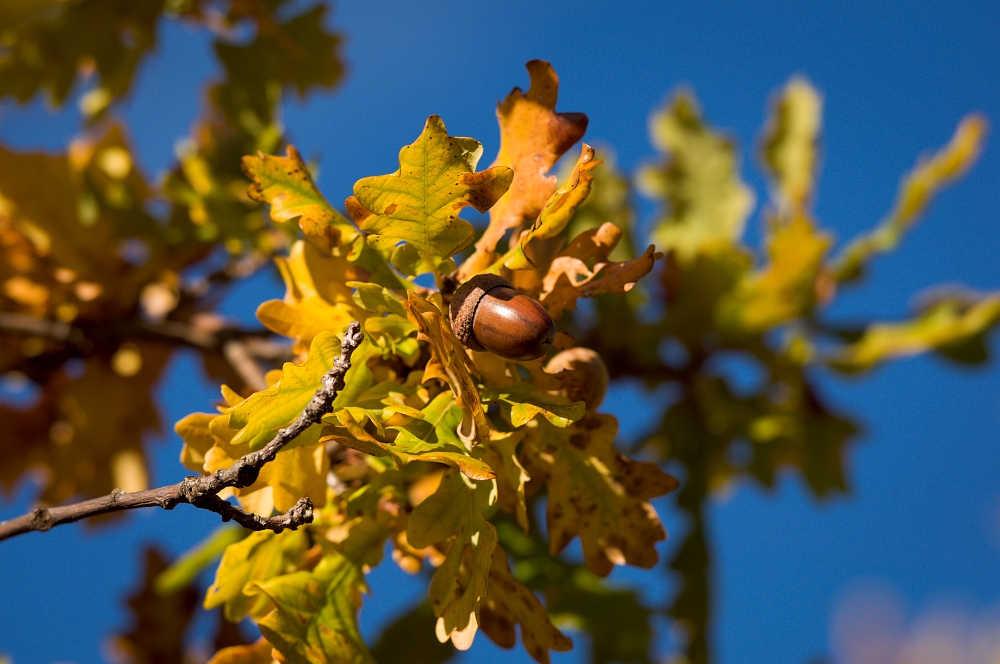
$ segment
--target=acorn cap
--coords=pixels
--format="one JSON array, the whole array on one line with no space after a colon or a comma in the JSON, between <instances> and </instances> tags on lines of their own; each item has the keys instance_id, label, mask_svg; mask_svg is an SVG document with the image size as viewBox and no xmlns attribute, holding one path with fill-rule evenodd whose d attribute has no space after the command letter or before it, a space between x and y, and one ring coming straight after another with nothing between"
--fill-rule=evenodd
<instances>
[{"instance_id":1,"label":"acorn cap","mask_svg":"<svg viewBox=\"0 0 1000 664\"><path fill-rule=\"evenodd\" d=\"M514 289L513 283L498 275L485 273L476 275L460 286L454 295L450 304L450 317L453 330L456 335L463 345L477 351L487 351L476 339L473 328L476 310L481 300L489 290L501 286Z\"/></svg>"}]
</instances>

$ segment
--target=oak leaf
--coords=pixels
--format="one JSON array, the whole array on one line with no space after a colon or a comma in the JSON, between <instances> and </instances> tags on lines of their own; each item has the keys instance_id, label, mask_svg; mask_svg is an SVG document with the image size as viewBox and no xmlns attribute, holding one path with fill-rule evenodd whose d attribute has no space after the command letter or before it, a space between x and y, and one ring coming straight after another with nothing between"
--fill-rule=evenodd
<instances>
[{"instance_id":1,"label":"oak leaf","mask_svg":"<svg viewBox=\"0 0 1000 664\"><path fill-rule=\"evenodd\" d=\"M262 154L244 157L242 164L244 173L253 181L248 190L249 197L256 201L269 204L271 217L278 222L297 221L306 238L328 253L336 248L345 247L344 256L361 250L351 246L362 237L357 229L328 203L315 185L307 167L296 148L289 144L285 157Z\"/></svg>"},{"instance_id":2,"label":"oak leaf","mask_svg":"<svg viewBox=\"0 0 1000 664\"><path fill-rule=\"evenodd\" d=\"M414 276L430 272L438 274L452 271L453 265L449 258L469 245L473 239L473 226L458 216L463 208L471 206L481 212L489 210L509 187L513 176L511 169L505 166L494 166L484 171L474 172L483 148L475 139L449 136L442 120L435 114L428 118L421 136L412 144L403 148L399 155L400 169L393 174L360 179L354 186L354 195L345 202L349 214L363 231L371 234L366 241L380 252L392 252L392 263L405 274Z\"/></svg>"},{"instance_id":3,"label":"oak leaf","mask_svg":"<svg viewBox=\"0 0 1000 664\"><path fill-rule=\"evenodd\" d=\"M606 259L622 237L622 230L610 223L605 223L599 228L586 231L575 238L572 243L553 260L543 280L543 289L539 300L554 320L558 320L564 310L576 310L576 300L581 297L594 297L607 293L625 293L631 290L639 279L651 271L656 260L662 257L651 244L638 258L623 262L611 262Z\"/></svg>"},{"instance_id":4,"label":"oak leaf","mask_svg":"<svg viewBox=\"0 0 1000 664\"><path fill-rule=\"evenodd\" d=\"M935 349L955 359L981 361L987 355L981 337L1000 320L1000 295L993 294L971 302L958 297L946 297L934 303L913 320L897 323L876 323L869 326L856 342L837 348L827 360L833 367L846 372L859 372L890 359L920 354ZM977 345L970 356L966 347L970 343Z\"/></svg>"},{"instance_id":5,"label":"oak leaf","mask_svg":"<svg viewBox=\"0 0 1000 664\"><path fill-rule=\"evenodd\" d=\"M753 193L740 178L734 143L706 126L695 99L689 93L678 94L672 105L655 116L651 126L652 142L668 156L662 166L644 168L639 175L639 188L652 197L662 200L668 205L651 237L659 249L677 252L681 261L687 263L704 248L718 243L727 244L739 241L754 203Z\"/></svg>"},{"instance_id":6,"label":"oak leaf","mask_svg":"<svg viewBox=\"0 0 1000 664\"><path fill-rule=\"evenodd\" d=\"M270 300L261 304L256 313L259 320L269 329L295 340L295 352L305 352L317 334L325 330L342 333L351 321L363 319L353 299L348 282L360 276L359 270L344 257L325 254L311 243L299 241L291 249L287 258L276 257L275 261L286 287L286 294L283 300Z\"/></svg>"},{"instance_id":7,"label":"oak leaf","mask_svg":"<svg viewBox=\"0 0 1000 664\"><path fill-rule=\"evenodd\" d=\"M556 176L547 174L563 154L584 135L589 120L583 113L556 113L555 109L558 95L558 77L550 64L541 60L532 60L526 64L530 78L530 86L526 93L516 88L496 107L501 134L501 148L493 165L513 168L514 177L509 190L492 210L488 228L476 246L476 252L466 263L471 266L478 265L482 256L491 254L506 232L536 218L556 189ZM462 277L468 277L473 274L463 265Z\"/></svg>"},{"instance_id":8,"label":"oak leaf","mask_svg":"<svg viewBox=\"0 0 1000 664\"><path fill-rule=\"evenodd\" d=\"M486 597L490 565L497 542L496 528L484 518L483 511L495 503L497 497L495 481L475 482L450 469L444 476L436 492L418 505L411 514L407 528L407 539L411 545L420 548L436 545L448 547L445 559L433 576L429 591L430 602L438 619L435 633L442 643L450 639L457 649L464 650L471 646L478 626L480 602Z\"/></svg>"},{"instance_id":9,"label":"oak leaf","mask_svg":"<svg viewBox=\"0 0 1000 664\"><path fill-rule=\"evenodd\" d=\"M676 489L679 482L652 463L632 461L614 450L613 441L618 431L617 419L607 414L591 415L565 429L559 429L539 420L529 429L522 448L521 459L533 482L546 482L548 489L547 519L551 553L555 555L564 549L575 536L580 535L586 566L598 576L606 576L615 564L630 564L645 568L653 567L658 557L654 544L666 538L666 534L655 511L648 501Z\"/></svg>"},{"instance_id":10,"label":"oak leaf","mask_svg":"<svg viewBox=\"0 0 1000 664\"><path fill-rule=\"evenodd\" d=\"M222 606L225 618L236 623L249 615L259 618L269 612L272 606L267 596L245 592L251 582L262 581L295 571L303 565L305 553L309 546L308 538L304 530L287 530L279 534L268 531L254 532L241 541L230 545L225 551L219 564L213 584L208 588L204 602L206 610Z\"/></svg>"},{"instance_id":11,"label":"oak leaf","mask_svg":"<svg viewBox=\"0 0 1000 664\"><path fill-rule=\"evenodd\" d=\"M286 426L296 419L321 385L322 376L330 369L340 353L340 340L337 333L323 330L313 339L307 360L300 366L289 362L284 364L280 381L267 389L253 394L243 402L228 409L230 427L238 432L232 440L233 445L247 444L250 451L258 450L267 444L281 428Z\"/></svg>"},{"instance_id":12,"label":"oak leaf","mask_svg":"<svg viewBox=\"0 0 1000 664\"><path fill-rule=\"evenodd\" d=\"M584 142L581 155L575 167L567 180L548 200L530 229L520 236L517 248L504 264L507 268L515 270L530 269L534 266L526 252L527 245L533 240L543 240L555 237L565 229L572 219L577 209L589 196L594 178L589 172L603 162L594 159L595 150Z\"/></svg>"},{"instance_id":13,"label":"oak leaf","mask_svg":"<svg viewBox=\"0 0 1000 664\"><path fill-rule=\"evenodd\" d=\"M264 636L283 657L288 664L374 664L357 627L357 613L361 603L361 593L365 588L364 579L360 569L344 556L333 553L325 556L313 570L295 572L252 583L249 590L274 602L275 609L260 620L258 624Z\"/></svg>"},{"instance_id":14,"label":"oak leaf","mask_svg":"<svg viewBox=\"0 0 1000 664\"><path fill-rule=\"evenodd\" d=\"M572 641L553 625L544 607L531 590L517 580L510 570L506 554L499 546L494 552L489 574L488 596L480 608L481 628L495 643L504 648L512 648L516 642L515 625L520 625L522 641L527 652L540 664L550 664L549 650L564 652L572 649Z\"/></svg>"},{"instance_id":15,"label":"oak leaf","mask_svg":"<svg viewBox=\"0 0 1000 664\"><path fill-rule=\"evenodd\" d=\"M481 399L470 373L470 362L464 348L455 336L442 313L443 308L439 295L436 304L419 296L413 291L409 291L405 306L409 320L418 327L418 339L425 341L430 345L432 357L425 370L423 381L438 377L447 383L472 423L472 434L480 444L489 437L490 427L484 413Z\"/></svg>"},{"instance_id":16,"label":"oak leaf","mask_svg":"<svg viewBox=\"0 0 1000 664\"><path fill-rule=\"evenodd\" d=\"M772 180L781 216L804 213L812 195L818 163L818 145L822 121L822 98L809 82L799 77L794 77L788 82L775 103L762 147L763 162Z\"/></svg>"},{"instance_id":17,"label":"oak leaf","mask_svg":"<svg viewBox=\"0 0 1000 664\"><path fill-rule=\"evenodd\" d=\"M825 287L835 282L828 277L824 280L823 260L832 242L828 235L817 231L808 217L797 215L786 223L774 222L776 226L766 242L770 263L758 272L746 276L732 292L721 299L717 315L720 327L731 329L737 328L752 333L761 332L795 318L808 315L816 302L828 299L831 294Z\"/></svg>"}]
</instances>

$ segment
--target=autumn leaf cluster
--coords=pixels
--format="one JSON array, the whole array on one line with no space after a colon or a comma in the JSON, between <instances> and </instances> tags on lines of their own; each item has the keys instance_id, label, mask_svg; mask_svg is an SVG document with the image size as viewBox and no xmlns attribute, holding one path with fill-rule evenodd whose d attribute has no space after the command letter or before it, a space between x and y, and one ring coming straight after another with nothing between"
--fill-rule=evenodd
<instances>
[{"instance_id":1,"label":"autumn leaf cluster","mask_svg":"<svg viewBox=\"0 0 1000 664\"><path fill-rule=\"evenodd\" d=\"M184 468L203 475L224 469L262 447L301 413L337 357L347 324L359 320L365 336L330 413L278 453L251 485L224 494L249 512L270 517L306 498L317 508L312 524L276 534L224 528L172 567L150 552L145 586L131 601L137 624L117 644L135 661L154 661L150 643L174 658L195 605L189 581L220 559L202 603L230 624L250 618L262 637L248 646L222 627L213 662L443 662L480 633L507 649L519 643L539 663L575 646L571 636L588 635L594 662L649 662L653 617L665 614L684 629L688 661L710 662L711 561L703 513L709 498L743 477L770 487L782 469L800 473L817 497L847 489L842 456L858 426L827 403L815 385L817 368L854 374L902 356L931 352L965 363L986 359L985 336L1000 320L1000 296L939 291L909 320L843 325L824 313L840 292L861 279L876 257L895 248L938 191L971 166L985 138L985 119L972 115L961 122L950 143L918 164L903 181L896 205L871 231L838 247L813 213L822 129L822 97L805 79L792 79L776 94L758 157L769 184L763 204L741 177L741 157L730 137L710 126L692 93L678 92L651 120L651 140L660 157L629 178L616 170L612 150L583 143L588 117L557 109L559 79L549 62L530 61L528 91L515 88L496 106L501 142L491 165L480 169L484 148L476 139L450 136L441 117L429 116L412 144L401 147L397 172L358 179L351 192L320 192L310 164L285 140L279 114L281 95L330 88L340 79L339 38L324 26L324 4L291 16L282 1L189 2L80 0L41 14L0 16L6 51L0 57L0 95L26 101L43 92L62 104L82 72L89 87L80 99L87 131L60 156L0 151L0 372L38 385L40 396L29 409L0 407L1 486L9 492L26 472L43 471L39 498L46 503L146 488L142 435L161 426L150 393L175 349L194 348L221 389L221 400L176 422ZM169 174L155 185L144 179L114 110L164 20L180 20L212 31L222 74L208 89L205 109ZM448 311L460 285L481 274L499 275L542 306L560 330L548 355L520 362L462 345ZM427 580L427 597L370 644L361 639L358 621L367 572L391 564ZM647 606L635 591L603 581L618 564L654 568L667 535L656 510L667 507L687 515L679 546L664 571L680 577L679 591L663 606ZM628 378L675 394L651 430L628 448L618 437L618 421L600 408L609 382ZM215 313L230 285L273 262L285 285L284 298L262 302L255 313L267 332L238 329ZM765 378L749 392L732 387L719 367L732 356L752 362ZM633 206L636 190L657 203L656 219L640 224ZM745 227L760 218L763 251L746 246ZM250 20L257 29L251 42L233 39L233 27ZM469 207L490 216L484 229L461 217Z\"/></svg>"}]
</instances>

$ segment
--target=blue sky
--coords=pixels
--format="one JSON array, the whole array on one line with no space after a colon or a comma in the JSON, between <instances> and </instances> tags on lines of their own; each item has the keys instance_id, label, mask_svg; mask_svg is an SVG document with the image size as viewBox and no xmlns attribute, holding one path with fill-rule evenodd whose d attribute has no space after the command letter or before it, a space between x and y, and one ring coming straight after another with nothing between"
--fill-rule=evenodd
<instances>
[{"instance_id":1,"label":"blue sky","mask_svg":"<svg viewBox=\"0 0 1000 664\"><path fill-rule=\"evenodd\" d=\"M493 105L515 85L527 87L526 60L550 59L561 77L560 110L586 112L591 119L587 139L612 145L626 171L654 157L646 134L649 116L679 84L694 88L710 121L730 132L743 145L745 178L761 192L762 178L753 152L771 93L793 74L805 74L825 95L825 136L816 215L842 241L875 224L891 206L899 179L926 149L943 145L964 113L977 109L1000 123L1000 3L902 2L647 3L416 3L369 0L336 7L331 22L346 34L347 81L333 94L287 103L284 119L294 144L321 164L319 185L334 203L344 200L357 178L394 171L398 148L416 138L428 114L440 114L453 135L471 135L484 143L487 164L499 145ZM957 606L971 619L1000 609L1000 448L1000 375L995 362L968 371L933 358L905 360L861 379L819 378L826 399L865 424L848 462L852 494L819 504L789 475L770 493L745 483L711 505L710 534L717 565L715 641L720 663L800 663L830 651L830 618L858 586L890 587L908 626L940 605ZM215 516L183 508L132 515L125 525L97 532L74 525L0 544L0 649L18 662L102 662L107 638L125 619L120 597L139 580L137 547L152 539L174 553L188 548L217 526ZM974 171L940 198L895 255L878 260L864 285L845 291L829 314L836 320L902 317L920 290L941 283L961 283L978 290L999 289L1000 148L993 137ZM124 112L146 171L153 176L170 166L175 139L186 134L200 106L202 85L215 68L206 36L169 23ZM20 110L6 103L0 106L0 139L23 148L60 148L79 128L74 111L52 114L39 102ZM216 399L217 386L206 383L191 356L177 355L159 391L164 421L170 423ZM373 634L421 591L420 586L389 564L370 578L373 592L362 613L365 634ZM622 419L625 435L637 435L663 399L626 384L615 389L606 406ZM280 295L279 282L265 274L226 301L225 313L249 322L258 301ZM149 440L158 484L180 479L179 441L172 435ZM503 657L481 637L466 661L530 661L520 649ZM651 597L662 596L661 573L618 572L614 577L644 585ZM13 502L0 503L0 519L25 510L31 487L25 486ZM684 530L667 499L657 505L672 532ZM553 658L560 663L585 661L579 652ZM640 201L640 210L647 219L653 208ZM757 216L748 233L756 239Z\"/></svg>"}]
</instances>

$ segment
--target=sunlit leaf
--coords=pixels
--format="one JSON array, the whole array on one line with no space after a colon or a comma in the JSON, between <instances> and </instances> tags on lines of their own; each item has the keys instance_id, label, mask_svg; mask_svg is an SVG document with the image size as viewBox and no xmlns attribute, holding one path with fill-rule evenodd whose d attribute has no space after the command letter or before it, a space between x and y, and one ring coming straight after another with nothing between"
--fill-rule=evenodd
<instances>
[{"instance_id":1,"label":"sunlit leaf","mask_svg":"<svg viewBox=\"0 0 1000 664\"><path fill-rule=\"evenodd\" d=\"M446 272L447 259L470 244L473 238L473 227L458 216L463 207L471 206L481 212L486 212L509 187L513 176L511 169L505 166L496 166L476 173L476 166L482 153L482 145L473 139L449 136L439 116L430 116L416 142L402 149L399 156L400 168L395 174L365 178L355 183L354 196L346 200L348 212L363 231L370 233L368 244L382 252L392 251L392 263L406 275Z\"/></svg>"},{"instance_id":2,"label":"sunlit leaf","mask_svg":"<svg viewBox=\"0 0 1000 664\"><path fill-rule=\"evenodd\" d=\"M326 252L339 247L345 248L344 255L351 251L351 245L361 234L342 215L332 208L316 187L306 165L293 145L286 148L286 157L263 155L243 157L243 170L252 181L248 194L253 199L271 206L271 217L278 222L297 221L306 237Z\"/></svg>"},{"instance_id":3,"label":"sunlit leaf","mask_svg":"<svg viewBox=\"0 0 1000 664\"><path fill-rule=\"evenodd\" d=\"M968 170L978 157L984 141L987 129L987 121L982 115L970 114L961 121L949 143L929 158L921 159L916 166L904 179L899 191L895 208L874 230L850 242L834 262L834 272L838 280L852 280L860 276L871 257L890 251L896 247L904 234L915 222L942 188L955 180Z\"/></svg>"},{"instance_id":4,"label":"sunlit leaf","mask_svg":"<svg viewBox=\"0 0 1000 664\"><path fill-rule=\"evenodd\" d=\"M497 113L501 135L501 148L493 165L513 168L514 176L509 191L491 211L490 225L476 246L476 252L466 264L474 268L485 260L487 264L492 262L489 257L508 230L535 219L556 189L556 177L548 173L562 155L583 136L589 120L582 113L555 113L559 83L558 77L550 64L541 60L531 60L527 65L531 85L526 93L516 88L497 106ZM467 267L463 267L463 276L468 277L475 273Z\"/></svg>"},{"instance_id":5,"label":"sunlit leaf","mask_svg":"<svg viewBox=\"0 0 1000 664\"><path fill-rule=\"evenodd\" d=\"M363 576L356 565L343 556L331 554L324 557L313 570L296 572L255 582L251 585L252 592L273 602L275 609L260 620L259 626L265 637L283 657L288 664L375 664L357 628L357 613L361 603L361 594L365 587Z\"/></svg>"},{"instance_id":6,"label":"sunlit leaf","mask_svg":"<svg viewBox=\"0 0 1000 664\"><path fill-rule=\"evenodd\" d=\"M822 98L807 80L794 76L783 89L774 104L772 114L762 148L763 162L773 180L780 212L791 209L801 214L812 196L818 163L818 145L822 120Z\"/></svg>"},{"instance_id":7,"label":"sunlit leaf","mask_svg":"<svg viewBox=\"0 0 1000 664\"><path fill-rule=\"evenodd\" d=\"M877 323L868 327L858 341L837 349L828 360L833 367L843 371L854 372L864 370L890 359L920 354L933 350L947 351L980 336L1000 321L1000 296L991 295L974 302L963 301L958 298L946 298L932 305L914 320L900 323Z\"/></svg>"},{"instance_id":8,"label":"sunlit leaf","mask_svg":"<svg viewBox=\"0 0 1000 664\"><path fill-rule=\"evenodd\" d=\"M678 485L677 480L661 471L655 464L630 460L620 455L611 445L619 429L615 417L600 414L591 416L565 429L557 429L540 420L535 429L528 431L521 457L533 481L546 483L548 487L548 531L553 555L562 551L576 535L580 536L585 560L589 569L600 576L606 576L615 564L630 564L646 568L652 567L658 559L654 544L666 538L666 534L649 500L674 490Z\"/></svg>"},{"instance_id":9,"label":"sunlit leaf","mask_svg":"<svg viewBox=\"0 0 1000 664\"><path fill-rule=\"evenodd\" d=\"M545 609L532 592L511 574L505 553L499 547L494 553L490 569L488 596L480 609L481 628L495 643L505 648L512 648L516 642L515 625L520 625L522 642L527 652L540 664L550 664L549 650L564 652L572 648L572 641L553 625Z\"/></svg>"},{"instance_id":10,"label":"sunlit leaf","mask_svg":"<svg viewBox=\"0 0 1000 664\"><path fill-rule=\"evenodd\" d=\"M210 609L222 606L227 619L236 622L249 615L260 617L271 610L271 603L266 596L244 592L250 582L261 581L292 572L302 566L305 552L308 547L308 539L304 530L287 530L279 534L268 531L254 532L243 540L229 546L223 554L214 582L208 589L205 599L205 608Z\"/></svg>"},{"instance_id":11,"label":"sunlit leaf","mask_svg":"<svg viewBox=\"0 0 1000 664\"><path fill-rule=\"evenodd\" d=\"M478 627L480 602L486 597L490 565L497 542L496 528L484 519L483 510L496 503L496 481L474 482L454 471L449 471L443 478L436 492L417 506L411 515L407 529L408 542L418 548L438 544L447 545L447 555L431 581L429 599L437 617L436 634L441 643L450 639L456 648L463 650L470 648Z\"/></svg>"}]
</instances>

